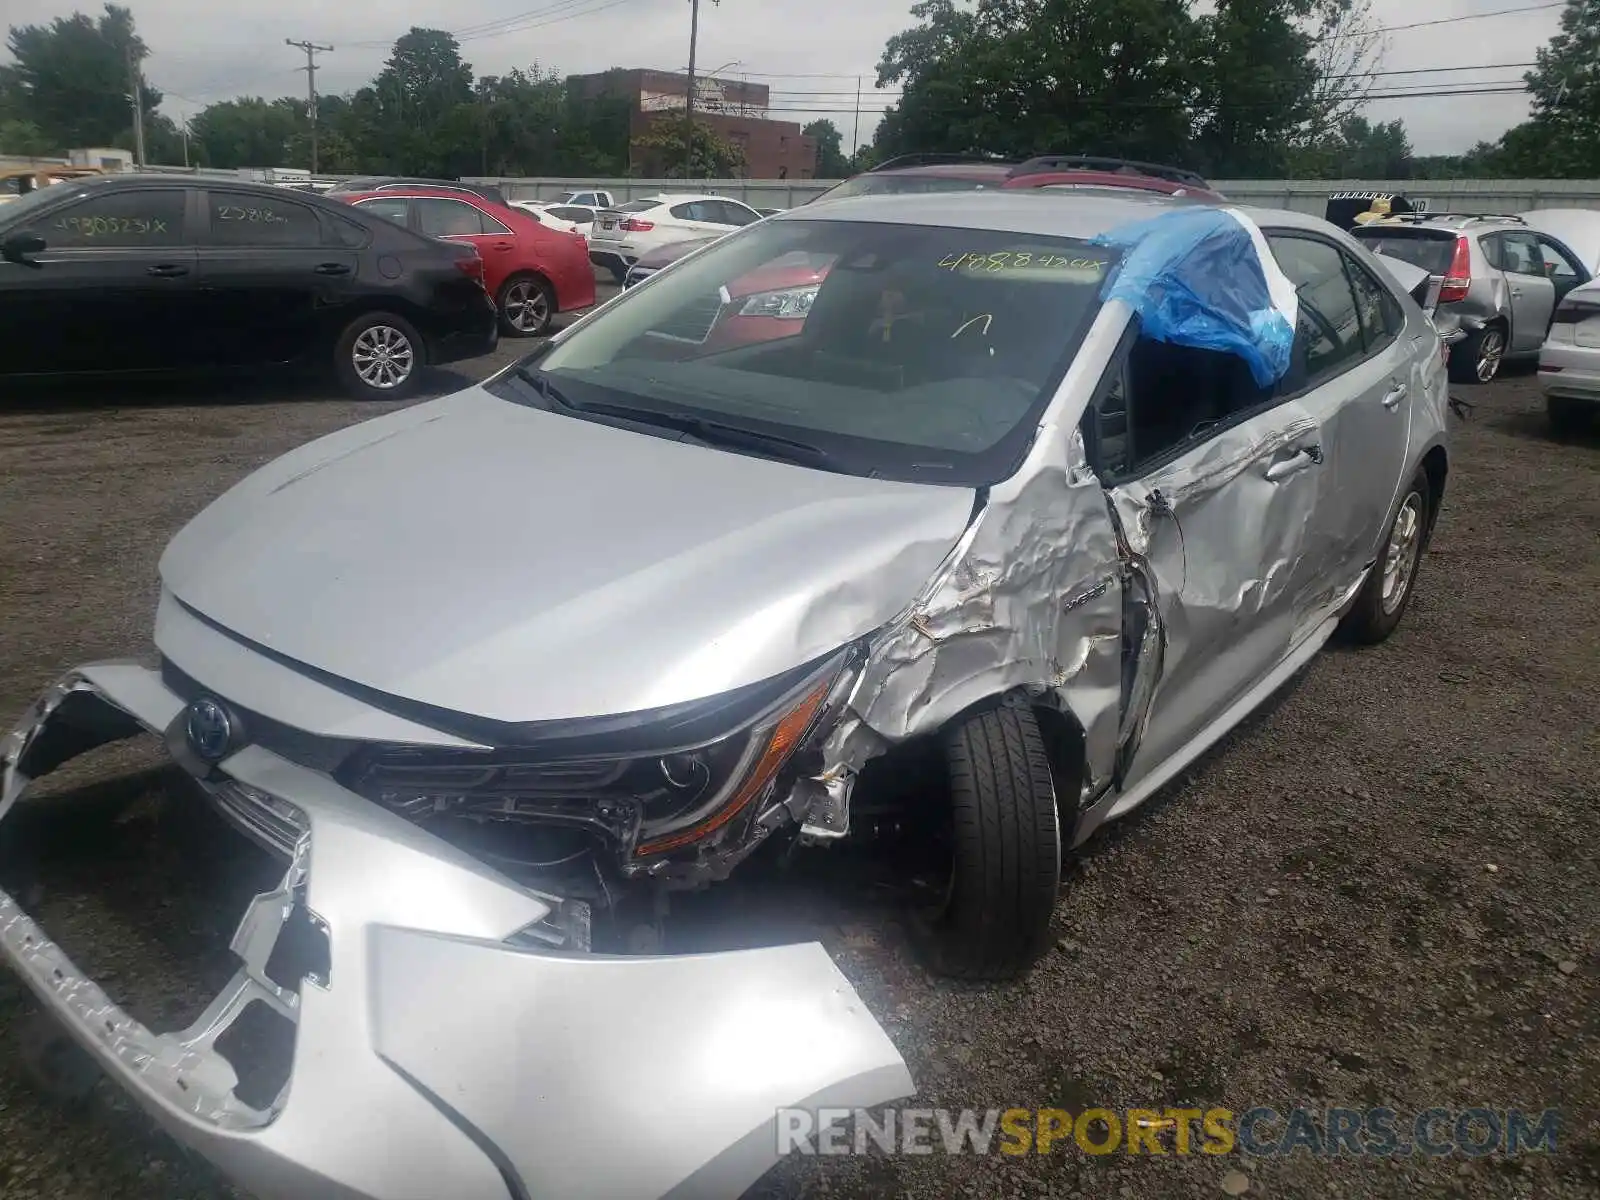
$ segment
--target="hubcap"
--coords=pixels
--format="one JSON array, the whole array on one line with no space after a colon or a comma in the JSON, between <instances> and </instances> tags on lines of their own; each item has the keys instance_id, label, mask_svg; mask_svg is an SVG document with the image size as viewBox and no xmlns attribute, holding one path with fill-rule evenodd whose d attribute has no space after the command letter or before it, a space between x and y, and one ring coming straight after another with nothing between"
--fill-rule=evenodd
<instances>
[{"instance_id":1,"label":"hubcap","mask_svg":"<svg viewBox=\"0 0 1600 1200\"><path fill-rule=\"evenodd\" d=\"M1498 331L1492 329L1485 332L1480 340L1480 347L1477 368L1477 376L1480 382L1487 383L1495 377L1503 355L1504 347L1503 337Z\"/></svg>"},{"instance_id":2,"label":"hubcap","mask_svg":"<svg viewBox=\"0 0 1600 1200\"><path fill-rule=\"evenodd\" d=\"M548 302L541 288L529 281L518 281L507 290L504 306L505 315L514 328L522 332L532 333L542 329L549 315Z\"/></svg>"},{"instance_id":3,"label":"hubcap","mask_svg":"<svg viewBox=\"0 0 1600 1200\"><path fill-rule=\"evenodd\" d=\"M361 332L356 339L352 351L353 366L359 378L367 385L382 390L389 390L398 387L408 379L415 365L414 350L407 336L396 328L384 325L375 325Z\"/></svg>"},{"instance_id":4,"label":"hubcap","mask_svg":"<svg viewBox=\"0 0 1600 1200\"><path fill-rule=\"evenodd\" d=\"M1406 496L1396 517L1385 553L1381 599L1383 611L1391 615L1404 599L1413 577L1419 552L1422 520L1422 499L1419 493L1413 492Z\"/></svg>"}]
</instances>

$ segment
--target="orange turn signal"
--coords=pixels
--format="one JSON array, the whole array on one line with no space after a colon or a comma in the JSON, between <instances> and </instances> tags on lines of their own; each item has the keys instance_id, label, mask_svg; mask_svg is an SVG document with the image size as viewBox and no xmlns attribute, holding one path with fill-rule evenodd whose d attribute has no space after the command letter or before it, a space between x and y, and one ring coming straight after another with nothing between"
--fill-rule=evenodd
<instances>
[{"instance_id":1,"label":"orange turn signal","mask_svg":"<svg viewBox=\"0 0 1600 1200\"><path fill-rule=\"evenodd\" d=\"M731 821L761 794L807 732L834 684L831 676L810 692L773 727L766 746L755 766L725 806L698 824L639 845L634 852L637 858L673 850L707 837Z\"/></svg>"}]
</instances>

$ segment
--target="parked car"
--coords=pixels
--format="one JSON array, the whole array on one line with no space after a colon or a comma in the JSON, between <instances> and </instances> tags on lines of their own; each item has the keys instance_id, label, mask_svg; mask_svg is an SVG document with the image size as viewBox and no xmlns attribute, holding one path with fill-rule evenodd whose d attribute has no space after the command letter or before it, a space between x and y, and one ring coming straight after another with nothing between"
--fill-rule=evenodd
<instances>
[{"instance_id":1,"label":"parked car","mask_svg":"<svg viewBox=\"0 0 1600 1200\"><path fill-rule=\"evenodd\" d=\"M484 266L474 246L436 242L333 201L243 181L129 174L71 180L29 194L0 210L0 328L6 332L0 374L28 375L239 368L310 362L334 367L349 394L365 399L396 399L414 388L419 367L488 353L497 343L494 309L483 284Z\"/></svg>"},{"instance_id":2,"label":"parked car","mask_svg":"<svg viewBox=\"0 0 1600 1200\"><path fill-rule=\"evenodd\" d=\"M1529 227L1521 218L1506 215L1414 214L1380 219L1357 227L1352 234L1376 255L1398 257L1424 268L1443 282L1439 296L1440 312L1452 315L1466 335L1450 356L1450 376L1458 382L1486 383L1495 378L1504 360L1537 358L1560 298L1593 275L1566 243ZM1548 263L1564 264L1559 274Z\"/></svg>"},{"instance_id":3,"label":"parked car","mask_svg":"<svg viewBox=\"0 0 1600 1200\"><path fill-rule=\"evenodd\" d=\"M1019 161L990 155L910 154L892 158L813 197L808 203L879 194L915 194L992 189L1069 188L1107 188L1140 190L1213 202L1224 199L1201 176L1183 169L1106 156L1046 155Z\"/></svg>"},{"instance_id":4,"label":"parked car","mask_svg":"<svg viewBox=\"0 0 1600 1200\"><path fill-rule=\"evenodd\" d=\"M546 203L558 206L582 207L595 211L613 207L617 204L612 193L607 190L593 189L589 190L565 191Z\"/></svg>"},{"instance_id":5,"label":"parked car","mask_svg":"<svg viewBox=\"0 0 1600 1200\"><path fill-rule=\"evenodd\" d=\"M547 212L559 219L569 222L587 235L591 228L594 219L600 209L570 204L549 204L541 206L542 211Z\"/></svg>"},{"instance_id":6,"label":"parked car","mask_svg":"<svg viewBox=\"0 0 1600 1200\"><path fill-rule=\"evenodd\" d=\"M594 279L583 234L550 229L531 214L472 195L431 188L394 188L369 194L341 194L338 198L358 209L402 225L418 234L473 245L484 263L484 282L500 314L502 331L515 337L545 334L557 313L590 308L595 302Z\"/></svg>"},{"instance_id":7,"label":"parked car","mask_svg":"<svg viewBox=\"0 0 1600 1200\"><path fill-rule=\"evenodd\" d=\"M426 187L470 194L503 206L507 204L507 199L496 185L471 184L458 180L444 180L410 177L381 177L358 177L340 181L330 188L328 194L337 195Z\"/></svg>"},{"instance_id":8,"label":"parked car","mask_svg":"<svg viewBox=\"0 0 1600 1200\"><path fill-rule=\"evenodd\" d=\"M17 167L0 169L0 204L8 203L32 192L62 182L96 176L104 173L101 168L60 165Z\"/></svg>"},{"instance_id":9,"label":"parked car","mask_svg":"<svg viewBox=\"0 0 1600 1200\"><path fill-rule=\"evenodd\" d=\"M1552 430L1563 435L1575 433L1592 423L1600 412L1600 282L1592 282L1573 289L1557 305L1548 336L1539 352L1538 377Z\"/></svg>"},{"instance_id":10,"label":"parked car","mask_svg":"<svg viewBox=\"0 0 1600 1200\"><path fill-rule=\"evenodd\" d=\"M594 215L588 210L563 205L559 211L554 207L526 201L511 201L510 206L528 215L541 224L556 231L582 234L586 238ZM577 220L573 214L582 218Z\"/></svg>"},{"instance_id":11,"label":"parked car","mask_svg":"<svg viewBox=\"0 0 1600 1200\"><path fill-rule=\"evenodd\" d=\"M1600 274L1600 211L1585 209L1551 209L1530 210L1516 215L1520 220L1536 232L1557 240L1575 255L1581 268L1588 271L1592 278ZM1566 276L1571 268L1561 255L1548 252L1544 256L1553 278Z\"/></svg>"},{"instance_id":12,"label":"parked car","mask_svg":"<svg viewBox=\"0 0 1600 1200\"><path fill-rule=\"evenodd\" d=\"M662 194L622 204L598 214L589 234L590 261L609 270L619 284L625 282L627 269L645 253L670 242L712 234L722 234L762 219L756 211L743 203L713 195L691 194Z\"/></svg>"},{"instance_id":13,"label":"parked car","mask_svg":"<svg viewBox=\"0 0 1600 1200\"><path fill-rule=\"evenodd\" d=\"M663 245L640 256L628 269L623 286L627 288L634 287L654 274L698 249L719 240L728 234L721 234L689 238Z\"/></svg>"}]
</instances>

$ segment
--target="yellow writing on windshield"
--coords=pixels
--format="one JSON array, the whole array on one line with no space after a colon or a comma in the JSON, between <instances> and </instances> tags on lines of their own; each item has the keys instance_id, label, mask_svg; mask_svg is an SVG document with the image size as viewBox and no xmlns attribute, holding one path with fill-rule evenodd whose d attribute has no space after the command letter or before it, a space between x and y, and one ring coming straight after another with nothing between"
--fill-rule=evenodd
<instances>
[{"instance_id":1,"label":"yellow writing on windshield","mask_svg":"<svg viewBox=\"0 0 1600 1200\"><path fill-rule=\"evenodd\" d=\"M998 273L1022 270L1052 270L1068 275L1080 276L1086 273L1096 275L1104 269L1104 260L1051 253L1035 253L1026 251L956 252L949 253L937 263L938 267L954 271Z\"/></svg>"},{"instance_id":2,"label":"yellow writing on windshield","mask_svg":"<svg viewBox=\"0 0 1600 1200\"><path fill-rule=\"evenodd\" d=\"M57 219L52 225L59 231L87 238L115 236L146 236L168 233L168 226L165 220L152 217L67 216Z\"/></svg>"}]
</instances>

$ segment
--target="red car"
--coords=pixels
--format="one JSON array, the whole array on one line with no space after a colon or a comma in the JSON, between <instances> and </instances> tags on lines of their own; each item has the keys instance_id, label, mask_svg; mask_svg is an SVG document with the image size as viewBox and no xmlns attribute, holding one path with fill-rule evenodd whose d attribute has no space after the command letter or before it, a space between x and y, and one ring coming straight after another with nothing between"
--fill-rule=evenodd
<instances>
[{"instance_id":1,"label":"red car","mask_svg":"<svg viewBox=\"0 0 1600 1200\"><path fill-rule=\"evenodd\" d=\"M555 313L590 308L596 300L594 276L583 234L556 231L518 210L466 192L420 186L339 195L335 198L392 220L423 235L474 244L483 263L485 286L495 301L504 333L513 336L531 336L547 332Z\"/></svg>"},{"instance_id":2,"label":"red car","mask_svg":"<svg viewBox=\"0 0 1600 1200\"><path fill-rule=\"evenodd\" d=\"M1004 189L1060 188L1131 189L1209 203L1226 203L1225 197L1211 188L1203 177L1183 169L1126 160L1078 156L1043 156L1013 167L1000 187Z\"/></svg>"}]
</instances>

